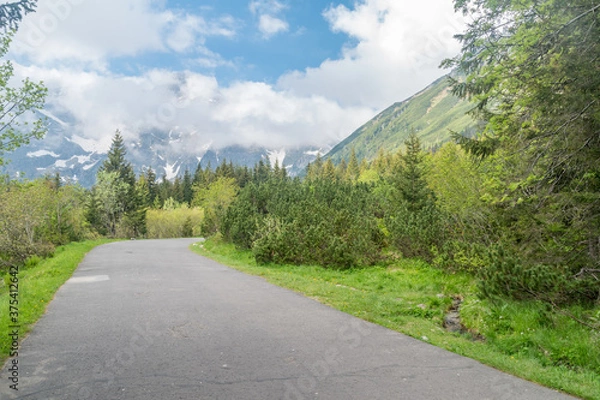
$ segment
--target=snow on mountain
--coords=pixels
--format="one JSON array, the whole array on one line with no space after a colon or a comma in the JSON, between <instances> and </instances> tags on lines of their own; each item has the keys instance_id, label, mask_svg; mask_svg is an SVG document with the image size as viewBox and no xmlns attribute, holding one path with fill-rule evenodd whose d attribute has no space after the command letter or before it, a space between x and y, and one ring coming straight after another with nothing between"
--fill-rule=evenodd
<instances>
[{"instance_id":1,"label":"snow on mountain","mask_svg":"<svg viewBox=\"0 0 600 400\"><path fill-rule=\"evenodd\" d=\"M140 174L149 167L154 170L160 180L163 176L171 180L177 176L181 176L186 169L193 173L199 164L204 168L210 164L213 169L225 160L236 165L252 167L261 160L268 160L274 166L277 160L281 166L285 164L291 176L297 175L316 157L311 154L323 153L322 149L312 147L286 148L275 150L255 147L231 146L219 149L213 148L212 142L197 144L197 138L191 139L195 132L189 133L173 130L165 132L155 130L144 132L131 141L124 140L128 152L126 157L132 164L136 173ZM28 179L59 173L65 181L78 182L85 187L90 187L94 184L98 169L105 159L112 140L112 135L98 140L83 138L72 131L71 124L47 112L49 131L43 139L34 141L4 156L9 162L0 172Z\"/></svg>"},{"instance_id":2,"label":"snow on mountain","mask_svg":"<svg viewBox=\"0 0 600 400\"><path fill-rule=\"evenodd\" d=\"M55 158L61 157L59 155L53 152L45 150L39 150L34 152L28 152L26 157L35 158L41 157L48 156Z\"/></svg>"},{"instance_id":3,"label":"snow on mountain","mask_svg":"<svg viewBox=\"0 0 600 400\"><path fill-rule=\"evenodd\" d=\"M284 148L280 150L266 151L268 159L269 159L270 165L274 167L276 163L280 166L282 166L286 156L286 152Z\"/></svg>"}]
</instances>

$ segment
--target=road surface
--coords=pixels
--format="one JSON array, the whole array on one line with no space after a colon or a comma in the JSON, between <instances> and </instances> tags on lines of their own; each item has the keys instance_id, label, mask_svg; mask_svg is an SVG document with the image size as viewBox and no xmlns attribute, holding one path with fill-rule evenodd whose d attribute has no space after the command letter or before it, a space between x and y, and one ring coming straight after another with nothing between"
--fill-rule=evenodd
<instances>
[{"instance_id":1,"label":"road surface","mask_svg":"<svg viewBox=\"0 0 600 400\"><path fill-rule=\"evenodd\" d=\"M193 239L118 242L98 247L88 254L73 276L57 293L46 313L23 343L19 356L19 391L10 390L6 364L0 374L0 399L86 400L134 399L146 400L195 399L249 400L290 399L368 399L447 400L520 399L535 400L570 399L565 395L513 377L465 358L337 311L290 291L269 284L260 278L242 274L187 250Z\"/></svg>"}]
</instances>

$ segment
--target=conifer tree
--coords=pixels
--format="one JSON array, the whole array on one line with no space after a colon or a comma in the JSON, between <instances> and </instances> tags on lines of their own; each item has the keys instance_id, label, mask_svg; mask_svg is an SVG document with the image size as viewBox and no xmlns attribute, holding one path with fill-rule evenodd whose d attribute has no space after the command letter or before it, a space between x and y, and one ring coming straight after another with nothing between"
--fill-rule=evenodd
<instances>
[{"instance_id":1,"label":"conifer tree","mask_svg":"<svg viewBox=\"0 0 600 400\"><path fill-rule=\"evenodd\" d=\"M355 148L353 147L351 151L350 160L349 158L347 169L347 174L349 180L354 181L359 178L358 177L360 173L359 165L356 154Z\"/></svg>"},{"instance_id":2,"label":"conifer tree","mask_svg":"<svg viewBox=\"0 0 600 400\"><path fill-rule=\"evenodd\" d=\"M20 0L16 1L13 1L0 5L0 29L7 30L16 30L24 15L35 11L37 4L37 0Z\"/></svg>"},{"instance_id":3,"label":"conifer tree","mask_svg":"<svg viewBox=\"0 0 600 400\"><path fill-rule=\"evenodd\" d=\"M396 186L402 199L406 202L409 210L414 211L420 210L428 204L433 197L433 192L429 188L425 179L424 161L419 138L412 132L409 137L405 142L406 149L406 153L401 156L402 166L395 179Z\"/></svg>"},{"instance_id":4,"label":"conifer tree","mask_svg":"<svg viewBox=\"0 0 600 400\"><path fill-rule=\"evenodd\" d=\"M193 198L193 188L192 177L189 170L187 168L184 173L183 179L182 182L183 198L183 202L189 205L190 205Z\"/></svg>"},{"instance_id":5,"label":"conifer tree","mask_svg":"<svg viewBox=\"0 0 600 400\"><path fill-rule=\"evenodd\" d=\"M331 158L328 158L323 167L323 178L330 182L335 180L336 176L336 171L335 167Z\"/></svg>"}]
</instances>

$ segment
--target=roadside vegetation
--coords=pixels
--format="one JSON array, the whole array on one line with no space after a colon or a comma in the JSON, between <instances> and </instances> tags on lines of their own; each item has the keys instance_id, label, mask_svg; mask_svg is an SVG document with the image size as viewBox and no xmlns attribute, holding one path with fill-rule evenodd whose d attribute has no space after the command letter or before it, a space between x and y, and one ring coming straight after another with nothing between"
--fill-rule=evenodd
<instances>
[{"instance_id":1,"label":"roadside vegetation","mask_svg":"<svg viewBox=\"0 0 600 400\"><path fill-rule=\"evenodd\" d=\"M571 306L557 313L550 309L542 302L533 300L525 301L508 300L494 301L480 298L477 279L468 273L448 273L417 259L404 259L388 264L363 268L335 269L311 265L258 264L251 251L240 249L217 236L191 247L194 251L244 272L262 277L271 283L293 290L342 311L476 360L512 374L585 399L600 399L600 333L572 320L574 316L585 319L585 313L594 312L600 317L600 307L587 310L578 306ZM457 298L462 300L460 311L463 327L462 331L451 333L443 327L445 317Z\"/></svg>"},{"instance_id":2,"label":"roadside vegetation","mask_svg":"<svg viewBox=\"0 0 600 400\"><path fill-rule=\"evenodd\" d=\"M63 246L58 246L48 258L42 259L34 255L20 266L18 277L18 310L19 334L21 338L29 332L35 323L44 313L48 304L53 298L56 291L67 281L88 252L98 245L111 242L105 239L90 241L76 242ZM9 289L10 275L4 273L0 288L0 304L2 308L0 315L0 365L8 357L11 344L10 327L15 324L10 324L8 308L10 297Z\"/></svg>"}]
</instances>

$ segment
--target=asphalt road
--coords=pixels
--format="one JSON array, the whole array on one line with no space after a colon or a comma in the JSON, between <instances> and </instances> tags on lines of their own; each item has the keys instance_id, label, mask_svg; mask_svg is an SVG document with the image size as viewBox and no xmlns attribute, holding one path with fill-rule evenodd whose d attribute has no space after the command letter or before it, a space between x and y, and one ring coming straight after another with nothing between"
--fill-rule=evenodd
<instances>
[{"instance_id":1,"label":"asphalt road","mask_svg":"<svg viewBox=\"0 0 600 400\"><path fill-rule=\"evenodd\" d=\"M151 400L189 399L257 400L280 399L445 399L509 399L546 400L571 398L556 392L513 377L478 363L332 309L293 292L276 287L257 277L248 276L197 255L187 249L194 239L120 242L98 247L87 256L73 276L57 293L47 312L24 341L19 356L19 391L10 390L6 364L0 374L0 399L78 399L128 399Z\"/></svg>"}]
</instances>

